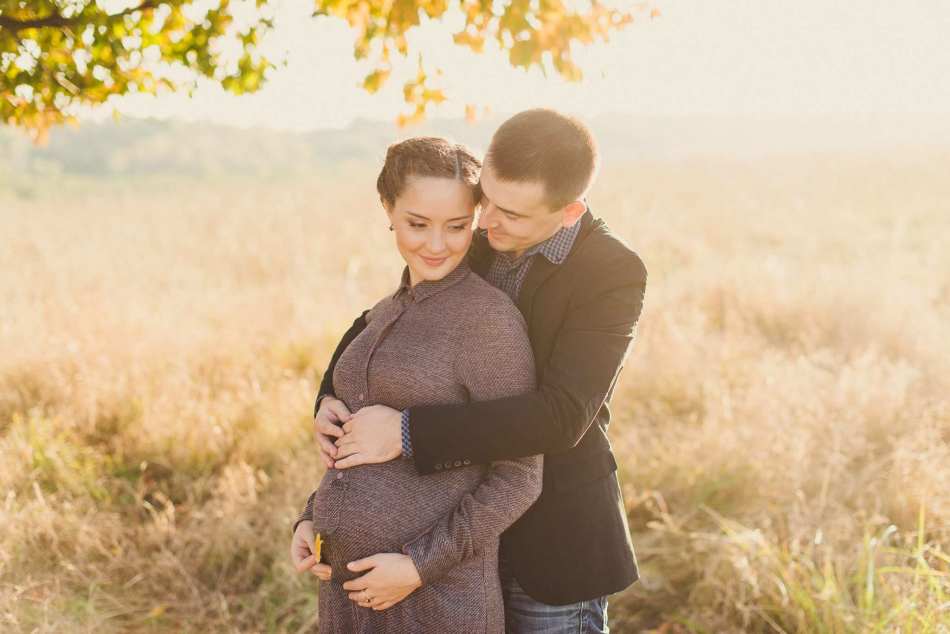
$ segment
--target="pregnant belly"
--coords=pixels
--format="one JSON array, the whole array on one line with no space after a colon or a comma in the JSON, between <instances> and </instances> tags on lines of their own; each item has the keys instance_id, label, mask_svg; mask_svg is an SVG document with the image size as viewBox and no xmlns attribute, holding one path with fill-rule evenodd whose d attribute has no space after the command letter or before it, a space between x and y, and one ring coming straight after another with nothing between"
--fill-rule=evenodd
<instances>
[{"instance_id":1,"label":"pregnant belly","mask_svg":"<svg viewBox=\"0 0 950 634\"><path fill-rule=\"evenodd\" d=\"M477 487L485 472L485 467L471 466L426 476L418 475L410 460L397 460L379 465L365 465L346 470L327 470L314 498L314 530L321 533L325 541L322 560L332 566L334 581L344 581L357 576L345 569L348 562L375 554L387 552L401 552L404 545L427 530L457 507L463 496Z\"/></svg>"}]
</instances>

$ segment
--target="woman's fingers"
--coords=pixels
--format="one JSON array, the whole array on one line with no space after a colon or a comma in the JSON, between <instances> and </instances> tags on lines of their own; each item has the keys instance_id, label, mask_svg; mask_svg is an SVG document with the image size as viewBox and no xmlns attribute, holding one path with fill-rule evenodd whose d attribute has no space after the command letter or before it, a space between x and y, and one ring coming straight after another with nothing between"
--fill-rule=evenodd
<instances>
[{"instance_id":1,"label":"woman's fingers","mask_svg":"<svg viewBox=\"0 0 950 634\"><path fill-rule=\"evenodd\" d=\"M296 568L298 572L303 572L311 568L317 564L315 557L312 553L311 555L305 558L296 564Z\"/></svg>"},{"instance_id":2,"label":"woman's fingers","mask_svg":"<svg viewBox=\"0 0 950 634\"><path fill-rule=\"evenodd\" d=\"M316 576L322 581L329 581L332 576L332 569L329 565L325 564L317 563L311 568L311 572Z\"/></svg>"},{"instance_id":3,"label":"woman's fingers","mask_svg":"<svg viewBox=\"0 0 950 634\"><path fill-rule=\"evenodd\" d=\"M374 610L379 611L385 610L395 605L396 601L386 601L381 604L373 607Z\"/></svg>"},{"instance_id":4,"label":"woman's fingers","mask_svg":"<svg viewBox=\"0 0 950 634\"><path fill-rule=\"evenodd\" d=\"M336 455L337 448L331 438L320 433L316 433L315 437L319 446L321 455L326 459L332 460Z\"/></svg>"},{"instance_id":5,"label":"woman's fingers","mask_svg":"<svg viewBox=\"0 0 950 634\"><path fill-rule=\"evenodd\" d=\"M351 413L345 404L341 400L329 397L320 405L325 405L328 411L334 415L339 422L346 422L351 417Z\"/></svg>"},{"instance_id":6,"label":"woman's fingers","mask_svg":"<svg viewBox=\"0 0 950 634\"><path fill-rule=\"evenodd\" d=\"M333 437L339 437L345 433L340 426L335 422L331 421L322 411L314 419L315 434L319 435Z\"/></svg>"}]
</instances>

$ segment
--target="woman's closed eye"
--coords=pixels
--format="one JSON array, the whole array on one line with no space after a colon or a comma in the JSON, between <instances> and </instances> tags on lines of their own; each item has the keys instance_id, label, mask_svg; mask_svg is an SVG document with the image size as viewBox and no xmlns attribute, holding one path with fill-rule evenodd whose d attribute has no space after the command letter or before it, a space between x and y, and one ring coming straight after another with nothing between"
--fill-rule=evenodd
<instances>
[{"instance_id":1,"label":"woman's closed eye","mask_svg":"<svg viewBox=\"0 0 950 634\"><path fill-rule=\"evenodd\" d=\"M457 232L463 231L469 227L465 224L460 225L451 225L448 227L450 231ZM409 224L410 228L415 229L423 229L428 227L428 225L423 223L419 223L410 221Z\"/></svg>"}]
</instances>

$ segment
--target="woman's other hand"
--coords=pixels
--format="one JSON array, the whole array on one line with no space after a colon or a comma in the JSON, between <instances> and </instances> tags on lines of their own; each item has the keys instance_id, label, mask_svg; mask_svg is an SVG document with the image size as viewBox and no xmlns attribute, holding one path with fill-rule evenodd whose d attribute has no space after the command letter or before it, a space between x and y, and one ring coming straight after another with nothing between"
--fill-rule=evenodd
<instances>
[{"instance_id":1,"label":"woman's other hand","mask_svg":"<svg viewBox=\"0 0 950 634\"><path fill-rule=\"evenodd\" d=\"M411 557L395 553L381 553L349 563L346 567L353 572L370 571L357 578L344 583L343 588L349 592L349 598L361 606L371 608L378 611L387 609L399 602L423 584Z\"/></svg>"},{"instance_id":2,"label":"woman's other hand","mask_svg":"<svg viewBox=\"0 0 950 634\"><path fill-rule=\"evenodd\" d=\"M331 396L325 396L321 401L317 414L314 420L314 436L320 449L321 457L328 468L333 468L335 459L338 451L334 440L343 436L344 432L341 426L350 419L351 415L347 407L342 401Z\"/></svg>"},{"instance_id":3,"label":"woman's other hand","mask_svg":"<svg viewBox=\"0 0 950 634\"><path fill-rule=\"evenodd\" d=\"M292 539L291 548L291 559L299 574L309 570L322 581L329 581L331 577L331 566L318 562L313 552L314 534L312 521L305 520L299 523Z\"/></svg>"}]
</instances>

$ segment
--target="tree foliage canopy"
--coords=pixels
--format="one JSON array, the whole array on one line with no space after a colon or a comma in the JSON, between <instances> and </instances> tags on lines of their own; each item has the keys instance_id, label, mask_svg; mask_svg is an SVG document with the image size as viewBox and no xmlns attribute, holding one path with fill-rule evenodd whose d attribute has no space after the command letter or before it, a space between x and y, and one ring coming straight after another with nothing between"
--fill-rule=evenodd
<instances>
[{"instance_id":1,"label":"tree foliage canopy","mask_svg":"<svg viewBox=\"0 0 950 634\"><path fill-rule=\"evenodd\" d=\"M42 134L51 126L67 120L74 106L102 104L114 95L192 89L199 77L209 78L235 94L258 90L273 65L258 50L262 35L273 28L273 0L0 0L0 116L4 122ZM425 19L442 20L454 11L464 24L453 36L455 43L479 54L490 40L506 53L511 66L525 68L537 67L575 81L582 75L572 56L572 46L602 40L634 19L633 11L607 7L598 0L333 0L315 0L314 15L346 20L355 33L354 57L369 61L372 69L361 83L368 92L375 92L388 80L395 59L419 56L417 75L403 86L408 112L399 118L403 123L423 118L429 105L445 100L446 94L432 86L420 52L411 50L408 33Z\"/></svg>"}]
</instances>

